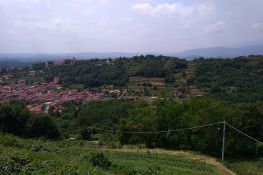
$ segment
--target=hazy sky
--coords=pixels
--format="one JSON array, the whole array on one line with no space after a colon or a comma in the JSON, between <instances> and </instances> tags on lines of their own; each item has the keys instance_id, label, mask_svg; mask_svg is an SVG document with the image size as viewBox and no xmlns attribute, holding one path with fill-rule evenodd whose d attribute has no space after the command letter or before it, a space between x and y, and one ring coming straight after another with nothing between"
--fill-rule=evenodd
<instances>
[{"instance_id":1,"label":"hazy sky","mask_svg":"<svg viewBox=\"0 0 263 175\"><path fill-rule=\"evenodd\" d=\"M237 46L263 43L263 0L0 0L0 53L40 53L93 52L111 52L115 51L126 52L179 52L187 49L218 46Z\"/></svg>"}]
</instances>

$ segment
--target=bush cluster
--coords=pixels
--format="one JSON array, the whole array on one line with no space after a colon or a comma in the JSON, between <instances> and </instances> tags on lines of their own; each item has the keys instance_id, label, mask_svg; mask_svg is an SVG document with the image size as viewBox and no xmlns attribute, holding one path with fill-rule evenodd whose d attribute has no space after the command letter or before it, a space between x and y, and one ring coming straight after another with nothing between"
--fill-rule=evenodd
<instances>
[{"instance_id":1,"label":"bush cluster","mask_svg":"<svg viewBox=\"0 0 263 175\"><path fill-rule=\"evenodd\" d=\"M11 102L7 103L1 103L0 106L0 132L3 133L9 133L18 136L26 138L33 138L42 137L48 139L56 139L60 137L59 131L56 125L52 119L52 118L47 115L41 114L33 114L26 110L26 109L24 104L19 102Z\"/></svg>"}]
</instances>

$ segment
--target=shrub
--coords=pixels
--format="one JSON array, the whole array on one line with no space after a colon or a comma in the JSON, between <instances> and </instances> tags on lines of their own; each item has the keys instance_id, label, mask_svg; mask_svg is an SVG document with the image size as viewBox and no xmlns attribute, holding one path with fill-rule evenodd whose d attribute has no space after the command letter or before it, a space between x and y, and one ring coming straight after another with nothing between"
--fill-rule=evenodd
<instances>
[{"instance_id":1,"label":"shrub","mask_svg":"<svg viewBox=\"0 0 263 175\"><path fill-rule=\"evenodd\" d=\"M263 157L263 144L258 144L256 145L257 155L258 155Z\"/></svg>"},{"instance_id":2,"label":"shrub","mask_svg":"<svg viewBox=\"0 0 263 175\"><path fill-rule=\"evenodd\" d=\"M9 156L7 155L1 155L0 158L0 174L3 175L18 174L22 171L22 167L30 163L30 161L27 156L19 153L13 153L13 154Z\"/></svg>"},{"instance_id":3,"label":"shrub","mask_svg":"<svg viewBox=\"0 0 263 175\"><path fill-rule=\"evenodd\" d=\"M46 116L34 116L30 118L26 125L27 133L27 137L31 138L42 137L49 139L55 139L59 138L59 132L57 127L54 122L50 117Z\"/></svg>"},{"instance_id":4,"label":"shrub","mask_svg":"<svg viewBox=\"0 0 263 175\"><path fill-rule=\"evenodd\" d=\"M15 137L11 135L0 135L0 144L4 145L5 146L16 146L18 142L16 137Z\"/></svg>"},{"instance_id":5,"label":"shrub","mask_svg":"<svg viewBox=\"0 0 263 175\"><path fill-rule=\"evenodd\" d=\"M89 160L92 164L95 167L99 167L105 169L103 170L108 170L111 165L111 162L105 157L103 153L98 153L96 154L92 154Z\"/></svg>"},{"instance_id":6,"label":"shrub","mask_svg":"<svg viewBox=\"0 0 263 175\"><path fill-rule=\"evenodd\" d=\"M160 173L160 167L158 166L150 167L152 166L148 167L148 169L141 174L144 175L160 175L161 171Z\"/></svg>"}]
</instances>

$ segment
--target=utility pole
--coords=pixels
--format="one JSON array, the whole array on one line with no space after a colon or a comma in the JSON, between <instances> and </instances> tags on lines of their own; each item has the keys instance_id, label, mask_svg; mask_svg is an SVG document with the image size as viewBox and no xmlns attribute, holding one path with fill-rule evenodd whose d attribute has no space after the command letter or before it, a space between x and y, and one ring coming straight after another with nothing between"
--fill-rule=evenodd
<instances>
[{"instance_id":1,"label":"utility pole","mask_svg":"<svg viewBox=\"0 0 263 175\"><path fill-rule=\"evenodd\" d=\"M45 60L46 69L48 69L48 63L46 57Z\"/></svg>"},{"instance_id":2,"label":"utility pole","mask_svg":"<svg viewBox=\"0 0 263 175\"><path fill-rule=\"evenodd\" d=\"M112 139L113 141L114 135L114 129L112 127L112 134L111 132Z\"/></svg>"},{"instance_id":3,"label":"utility pole","mask_svg":"<svg viewBox=\"0 0 263 175\"><path fill-rule=\"evenodd\" d=\"M74 123L73 127L74 129L73 135L74 133L74 140L76 138L75 127L75 123Z\"/></svg>"},{"instance_id":4,"label":"utility pole","mask_svg":"<svg viewBox=\"0 0 263 175\"><path fill-rule=\"evenodd\" d=\"M224 157L225 145L225 137L226 123L224 119L223 126L223 132L222 145L222 163L224 161Z\"/></svg>"},{"instance_id":5,"label":"utility pole","mask_svg":"<svg viewBox=\"0 0 263 175\"><path fill-rule=\"evenodd\" d=\"M93 138L93 134L92 129L91 127L90 134L90 139L92 142Z\"/></svg>"}]
</instances>

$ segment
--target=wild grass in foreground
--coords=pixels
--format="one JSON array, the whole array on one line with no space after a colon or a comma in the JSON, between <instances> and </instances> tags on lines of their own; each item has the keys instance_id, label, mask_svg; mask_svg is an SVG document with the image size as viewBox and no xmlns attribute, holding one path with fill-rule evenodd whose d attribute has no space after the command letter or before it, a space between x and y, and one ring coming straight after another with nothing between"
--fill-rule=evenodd
<instances>
[{"instance_id":1,"label":"wild grass in foreground","mask_svg":"<svg viewBox=\"0 0 263 175\"><path fill-rule=\"evenodd\" d=\"M227 167L234 171L235 172L239 175L263 175L263 158L259 158L259 159L247 161L248 160L238 161L230 161L226 163Z\"/></svg>"},{"instance_id":2,"label":"wild grass in foreground","mask_svg":"<svg viewBox=\"0 0 263 175\"><path fill-rule=\"evenodd\" d=\"M182 156L163 154L157 154L149 152L121 152L114 150L106 150L98 147L90 142L66 140L67 141L56 141L26 140L7 135L2 135L0 138L0 175L11 175L15 174L20 175L38 175L42 174L63 175L87 175L91 174L98 175L150 175L172 175L181 174L194 175L218 175L223 174L217 167L197 160L193 160L189 158Z\"/></svg>"}]
</instances>

